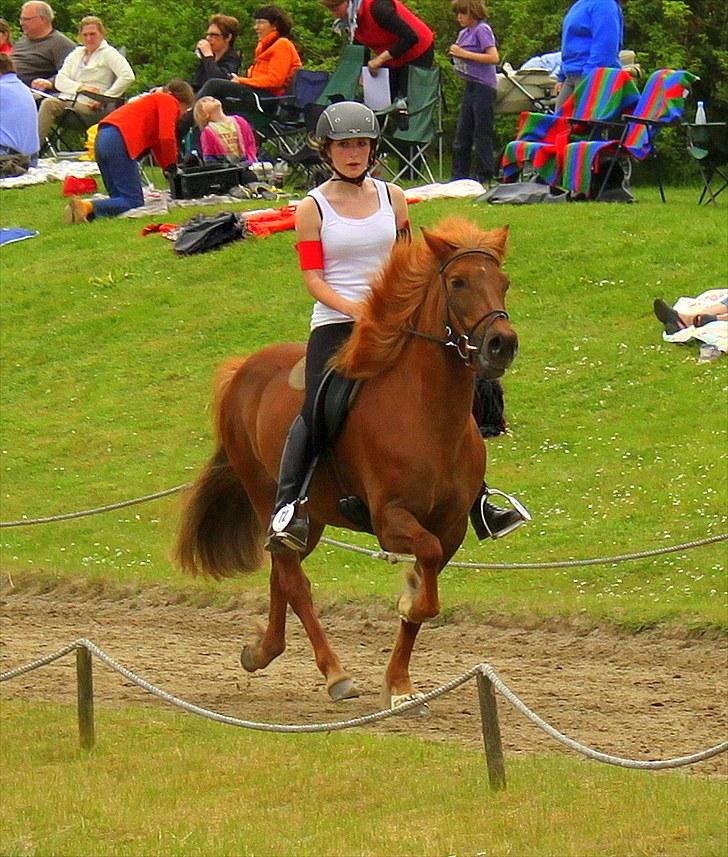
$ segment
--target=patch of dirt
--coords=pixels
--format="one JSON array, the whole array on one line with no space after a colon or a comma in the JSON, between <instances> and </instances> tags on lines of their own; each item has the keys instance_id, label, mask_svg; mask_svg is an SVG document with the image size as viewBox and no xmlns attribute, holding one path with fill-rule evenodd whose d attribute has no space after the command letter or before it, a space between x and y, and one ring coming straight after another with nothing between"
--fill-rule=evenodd
<instances>
[{"instance_id":1,"label":"patch of dirt","mask_svg":"<svg viewBox=\"0 0 728 857\"><path fill-rule=\"evenodd\" d=\"M361 692L360 698L336 704L330 701L297 617L289 616L287 651L265 670L249 676L238 663L242 645L253 637L256 622L265 620L268 605L262 598L241 596L223 608L180 602L173 594L126 592L115 598L100 590L58 586L4 591L1 608L0 671L8 670L55 651L80 637L88 638L125 667L168 692L200 706L243 719L282 723L316 723L347 719L379 710L381 681L398 626L394 611L351 605L323 610L322 620L331 641ZM501 618L496 624L463 619L422 628L412 662L412 676L421 691L434 689L483 661L491 663L503 680L534 711L560 731L603 752L631 758L654 759L687 755L722 742L728 732L728 640L724 637L684 637L653 632L629 635L606 629L579 629L559 623L534 627L509 627ZM483 747L476 684L474 680L432 702L430 718L393 718L366 728L378 733L404 733L425 739L455 741L472 748ZM76 705L75 658L68 656L1 685L3 698L60 702ZM506 753L567 752L498 696L501 730ZM95 700L98 706L162 703L98 661L94 665ZM695 773L728 776L728 753L688 768Z\"/></svg>"}]
</instances>

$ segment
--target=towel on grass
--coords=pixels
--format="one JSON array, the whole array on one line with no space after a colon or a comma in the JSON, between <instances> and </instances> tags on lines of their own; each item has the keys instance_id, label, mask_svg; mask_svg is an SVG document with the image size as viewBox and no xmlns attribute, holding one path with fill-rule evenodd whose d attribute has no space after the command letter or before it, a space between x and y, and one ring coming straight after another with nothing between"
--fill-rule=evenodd
<instances>
[{"instance_id":1,"label":"towel on grass","mask_svg":"<svg viewBox=\"0 0 728 857\"><path fill-rule=\"evenodd\" d=\"M14 227L15 228L0 228L0 246L32 238L38 235L38 231Z\"/></svg>"}]
</instances>

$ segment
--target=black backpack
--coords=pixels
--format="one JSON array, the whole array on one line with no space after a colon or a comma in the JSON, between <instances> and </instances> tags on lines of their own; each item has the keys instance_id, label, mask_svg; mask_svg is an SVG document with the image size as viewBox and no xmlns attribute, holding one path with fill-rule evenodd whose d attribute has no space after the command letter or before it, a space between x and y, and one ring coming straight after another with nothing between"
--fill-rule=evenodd
<instances>
[{"instance_id":1,"label":"black backpack","mask_svg":"<svg viewBox=\"0 0 728 857\"><path fill-rule=\"evenodd\" d=\"M174 250L181 255L188 255L208 251L231 241L244 237L244 230L236 214L222 211L212 215L196 215L183 225L174 243Z\"/></svg>"}]
</instances>

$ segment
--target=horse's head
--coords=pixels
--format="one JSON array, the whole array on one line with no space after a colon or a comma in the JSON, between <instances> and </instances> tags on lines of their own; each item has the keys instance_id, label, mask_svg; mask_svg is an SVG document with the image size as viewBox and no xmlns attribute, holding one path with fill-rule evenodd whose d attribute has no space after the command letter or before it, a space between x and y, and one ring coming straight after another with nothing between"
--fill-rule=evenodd
<instances>
[{"instance_id":1,"label":"horse's head","mask_svg":"<svg viewBox=\"0 0 728 857\"><path fill-rule=\"evenodd\" d=\"M508 369L517 354L518 338L510 323L505 307L505 296L509 283L500 266L506 251L508 227L485 232L477 230L465 221L457 221L469 233L466 241L454 240L441 234L422 229L424 240L436 259L438 275L444 295L448 344L456 348L460 357L474 369L480 377L491 379L499 377Z\"/></svg>"}]
</instances>

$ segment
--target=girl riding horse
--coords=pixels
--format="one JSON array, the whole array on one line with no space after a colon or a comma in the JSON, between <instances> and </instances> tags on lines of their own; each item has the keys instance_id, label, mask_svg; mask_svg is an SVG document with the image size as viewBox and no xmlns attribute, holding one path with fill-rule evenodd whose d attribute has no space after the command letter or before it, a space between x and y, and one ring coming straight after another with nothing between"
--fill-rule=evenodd
<instances>
[{"instance_id":1,"label":"girl riding horse","mask_svg":"<svg viewBox=\"0 0 728 857\"><path fill-rule=\"evenodd\" d=\"M309 525L300 489L310 466L313 410L319 385L332 355L350 337L354 323L360 316L362 303L370 293L369 281L386 260L396 239L410 240L406 198L400 187L370 178L369 171L375 160L380 131L377 118L367 106L353 102L339 102L328 107L318 120L316 131L323 157L334 176L308 194L296 211L297 250L306 287L315 300L306 355L306 392L302 410L291 425L281 462L276 501L265 548L273 552L284 549L304 551L307 545ZM487 501L488 490L484 482L470 516L478 538L499 538L513 531L528 519L528 514L520 505L504 510Z\"/></svg>"}]
</instances>

